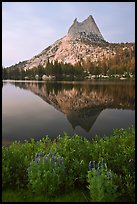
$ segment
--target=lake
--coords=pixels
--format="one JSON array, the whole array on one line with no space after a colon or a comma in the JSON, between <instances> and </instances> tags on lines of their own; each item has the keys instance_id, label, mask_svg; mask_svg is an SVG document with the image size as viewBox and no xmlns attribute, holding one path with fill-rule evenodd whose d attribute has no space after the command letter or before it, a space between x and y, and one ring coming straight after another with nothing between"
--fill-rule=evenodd
<instances>
[{"instance_id":1,"label":"lake","mask_svg":"<svg viewBox=\"0 0 137 204\"><path fill-rule=\"evenodd\" d=\"M3 82L2 93L2 144L9 144L16 140L24 141L33 138L37 141L47 135L53 139L67 131L70 136L75 133L88 139L94 138L97 133L100 136L112 134L114 128L127 128L132 126L135 127L135 81L94 81L72 82L25 82Z\"/></svg>"}]
</instances>

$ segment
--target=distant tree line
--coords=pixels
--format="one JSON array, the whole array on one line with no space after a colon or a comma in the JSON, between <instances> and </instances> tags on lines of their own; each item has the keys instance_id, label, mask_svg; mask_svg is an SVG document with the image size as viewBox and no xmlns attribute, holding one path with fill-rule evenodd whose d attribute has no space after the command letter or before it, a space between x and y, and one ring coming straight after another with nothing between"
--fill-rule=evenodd
<instances>
[{"instance_id":1,"label":"distant tree line","mask_svg":"<svg viewBox=\"0 0 137 204\"><path fill-rule=\"evenodd\" d=\"M38 79L41 80L43 75L52 76L54 76L56 80L60 80L67 79L71 80L78 79L82 79L84 74L84 71L82 66L78 63L74 66L70 64L68 64L58 63L57 61L53 62L55 63L47 61L46 67L40 65L31 69L27 69L26 71L22 68L3 68L2 71L3 69L2 75L3 73L3 79L18 79L22 80L26 77L28 77L30 79L36 79L36 75L38 75Z\"/></svg>"},{"instance_id":2,"label":"distant tree line","mask_svg":"<svg viewBox=\"0 0 137 204\"><path fill-rule=\"evenodd\" d=\"M87 60L83 62L83 69L89 71L91 74L96 75L101 74L108 75L110 75L108 76L117 74L121 75L125 73L127 73L127 75L130 73L135 74L135 50L134 45L132 46L128 44L127 43L127 47L123 46L123 50L121 47L121 44L111 44L112 47L115 51L116 53L117 54L112 57L108 59L107 59L104 55L103 60L96 62L91 62L90 59L87 59ZM123 44L124 46L124 43Z\"/></svg>"}]
</instances>

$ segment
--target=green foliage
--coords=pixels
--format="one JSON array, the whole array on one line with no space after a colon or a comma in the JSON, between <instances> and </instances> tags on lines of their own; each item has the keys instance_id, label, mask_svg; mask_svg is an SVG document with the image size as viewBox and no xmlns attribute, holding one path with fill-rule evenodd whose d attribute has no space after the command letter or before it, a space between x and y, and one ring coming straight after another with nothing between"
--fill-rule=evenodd
<instances>
[{"instance_id":1,"label":"green foliage","mask_svg":"<svg viewBox=\"0 0 137 204\"><path fill-rule=\"evenodd\" d=\"M97 181L99 186L104 182L104 187L108 193L113 193L109 189L113 189L112 186L117 186L118 196L116 200L119 201L126 201L130 202L135 200L135 128L128 128L127 130L121 129L115 129L112 135L108 137L101 137L97 136L90 141L77 135L69 136L65 133L63 136L59 136L53 141L48 138L48 136L36 142L32 138L30 142L26 141L23 143L15 142L7 146L2 146L2 184L3 190L9 188L28 188L33 189L34 192L46 192L47 196L64 192L64 193L76 188L80 189L82 188L87 189L87 174L89 175L89 183L93 183ZM100 177L95 174L95 170L88 173L88 165L90 161L94 161L97 163L102 160L103 157L105 163L107 163L108 169L111 169L112 177L113 178L112 183L106 177L108 171L100 167L102 173ZM91 192L93 192L95 185L90 185ZM63 164L61 164L61 160L63 160ZM103 199L101 195L99 199ZM104 192L103 187L101 192ZM57 153L53 156L56 151ZM35 157L37 152L37 157Z\"/></svg>"},{"instance_id":2,"label":"green foliage","mask_svg":"<svg viewBox=\"0 0 137 204\"><path fill-rule=\"evenodd\" d=\"M26 186L26 185L28 182L28 178L27 169L30 163L33 159L36 152L40 152L44 150L46 145L48 151L48 144L50 144L50 141L47 135L45 138L35 143L34 139L31 139L31 142L25 141L25 143L20 143L20 141L16 141L10 145L8 146L3 146L2 149L2 180L3 180L2 184L3 188L8 187L6 186L17 187L21 187Z\"/></svg>"},{"instance_id":3,"label":"green foliage","mask_svg":"<svg viewBox=\"0 0 137 204\"><path fill-rule=\"evenodd\" d=\"M59 136L53 143L52 148L55 148L59 153L61 155L64 157L64 162L66 167L67 181L67 188L71 187L71 188L75 186L73 185L82 185L85 183L87 170L88 170L89 154L89 142L85 137L84 139L81 137L77 135L74 135L71 137L64 133L64 136Z\"/></svg>"},{"instance_id":4,"label":"green foliage","mask_svg":"<svg viewBox=\"0 0 137 204\"><path fill-rule=\"evenodd\" d=\"M62 189L65 179L65 172L64 159L56 152L52 153L54 154L48 153L50 154L46 155L42 152L39 154L36 153L35 158L35 160L30 163L30 165L28 169L28 175L29 183L31 187L34 192L38 193L43 192L41 193L46 193L47 196L54 196Z\"/></svg>"},{"instance_id":5,"label":"green foliage","mask_svg":"<svg viewBox=\"0 0 137 204\"><path fill-rule=\"evenodd\" d=\"M8 186L9 185L10 185L12 178L11 180L11 176L10 172L11 166L9 161L10 155L12 153L10 153L8 148L4 146L2 148L2 186L3 188Z\"/></svg>"},{"instance_id":6,"label":"green foliage","mask_svg":"<svg viewBox=\"0 0 137 204\"><path fill-rule=\"evenodd\" d=\"M38 72L39 80L43 79L42 78L43 72L43 66L42 65L38 65Z\"/></svg>"},{"instance_id":7,"label":"green foliage","mask_svg":"<svg viewBox=\"0 0 137 204\"><path fill-rule=\"evenodd\" d=\"M118 195L118 194L116 191L117 189L114 183L113 178L114 176L110 169L109 171L107 168L106 162L105 164L103 160L102 161L101 163L99 160L98 165L98 167L95 166L95 162L93 162L93 166L91 166L92 164L90 161L89 165L89 169L87 177L88 177L87 179L89 184L88 187L90 191L91 200L97 202L114 202L116 199Z\"/></svg>"},{"instance_id":8,"label":"green foliage","mask_svg":"<svg viewBox=\"0 0 137 204\"><path fill-rule=\"evenodd\" d=\"M87 202L89 199L87 192L76 189L72 191L62 194L58 195L55 197L49 197L45 195L47 194L40 193L42 194L37 194L33 192L28 189L19 189L21 190L14 189L16 190L11 189L7 189L3 191L2 196L2 202Z\"/></svg>"},{"instance_id":9,"label":"green foliage","mask_svg":"<svg viewBox=\"0 0 137 204\"><path fill-rule=\"evenodd\" d=\"M16 141L8 147L3 147L2 152L2 171L3 187L10 186L14 186L12 187L18 186L22 186L26 185L27 181L27 171L26 171L29 164L33 157L34 152L33 149L33 144L31 143L19 144L21 143Z\"/></svg>"},{"instance_id":10,"label":"green foliage","mask_svg":"<svg viewBox=\"0 0 137 204\"><path fill-rule=\"evenodd\" d=\"M96 137L91 143L91 152L90 152L92 160L98 161L102 158L104 158L104 160L112 171L117 174L119 178L117 182L119 183L118 188L120 193L121 191L122 195L124 195L132 200L134 200L135 180L135 130L134 128L130 128L125 131L124 129L115 129L113 133L110 137L106 137L102 138Z\"/></svg>"}]
</instances>

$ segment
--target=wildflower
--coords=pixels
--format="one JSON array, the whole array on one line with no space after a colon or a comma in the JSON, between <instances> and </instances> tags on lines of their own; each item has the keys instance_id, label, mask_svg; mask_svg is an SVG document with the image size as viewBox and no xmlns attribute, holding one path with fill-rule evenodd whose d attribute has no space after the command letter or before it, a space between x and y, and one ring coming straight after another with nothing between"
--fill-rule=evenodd
<instances>
[{"instance_id":1,"label":"wildflower","mask_svg":"<svg viewBox=\"0 0 137 204\"><path fill-rule=\"evenodd\" d=\"M108 176L111 180L112 176L111 172L108 172Z\"/></svg>"},{"instance_id":2,"label":"wildflower","mask_svg":"<svg viewBox=\"0 0 137 204\"><path fill-rule=\"evenodd\" d=\"M102 161L102 166L104 169L105 166L103 158Z\"/></svg>"},{"instance_id":3,"label":"wildflower","mask_svg":"<svg viewBox=\"0 0 137 204\"><path fill-rule=\"evenodd\" d=\"M55 156L57 152L56 150L53 154L53 156Z\"/></svg>"},{"instance_id":4,"label":"wildflower","mask_svg":"<svg viewBox=\"0 0 137 204\"><path fill-rule=\"evenodd\" d=\"M62 156L60 159L60 164L62 164L63 166L64 162L64 158Z\"/></svg>"},{"instance_id":5,"label":"wildflower","mask_svg":"<svg viewBox=\"0 0 137 204\"><path fill-rule=\"evenodd\" d=\"M89 171L90 170L92 169L92 165L90 160L88 167Z\"/></svg>"},{"instance_id":6,"label":"wildflower","mask_svg":"<svg viewBox=\"0 0 137 204\"><path fill-rule=\"evenodd\" d=\"M98 166L97 170L97 174L100 175L101 173L100 169L99 168Z\"/></svg>"},{"instance_id":7,"label":"wildflower","mask_svg":"<svg viewBox=\"0 0 137 204\"><path fill-rule=\"evenodd\" d=\"M93 161L93 168L95 168L95 161Z\"/></svg>"},{"instance_id":8,"label":"wildflower","mask_svg":"<svg viewBox=\"0 0 137 204\"><path fill-rule=\"evenodd\" d=\"M43 156L43 152L40 152L40 156L42 157Z\"/></svg>"},{"instance_id":9,"label":"wildflower","mask_svg":"<svg viewBox=\"0 0 137 204\"><path fill-rule=\"evenodd\" d=\"M57 157L55 161L58 162L58 158Z\"/></svg>"},{"instance_id":10,"label":"wildflower","mask_svg":"<svg viewBox=\"0 0 137 204\"><path fill-rule=\"evenodd\" d=\"M35 160L38 156L38 153L36 153L35 158Z\"/></svg>"},{"instance_id":11,"label":"wildflower","mask_svg":"<svg viewBox=\"0 0 137 204\"><path fill-rule=\"evenodd\" d=\"M47 156L49 159L51 155L50 156L50 152Z\"/></svg>"},{"instance_id":12,"label":"wildflower","mask_svg":"<svg viewBox=\"0 0 137 204\"><path fill-rule=\"evenodd\" d=\"M51 161L51 162L54 161L54 156L52 156Z\"/></svg>"},{"instance_id":13,"label":"wildflower","mask_svg":"<svg viewBox=\"0 0 137 204\"><path fill-rule=\"evenodd\" d=\"M43 160L47 161L45 160L47 160L46 154L43 158Z\"/></svg>"},{"instance_id":14,"label":"wildflower","mask_svg":"<svg viewBox=\"0 0 137 204\"><path fill-rule=\"evenodd\" d=\"M39 158L37 157L36 156L35 161L38 163L39 162Z\"/></svg>"},{"instance_id":15,"label":"wildflower","mask_svg":"<svg viewBox=\"0 0 137 204\"><path fill-rule=\"evenodd\" d=\"M100 160L98 163L98 169L100 166Z\"/></svg>"}]
</instances>

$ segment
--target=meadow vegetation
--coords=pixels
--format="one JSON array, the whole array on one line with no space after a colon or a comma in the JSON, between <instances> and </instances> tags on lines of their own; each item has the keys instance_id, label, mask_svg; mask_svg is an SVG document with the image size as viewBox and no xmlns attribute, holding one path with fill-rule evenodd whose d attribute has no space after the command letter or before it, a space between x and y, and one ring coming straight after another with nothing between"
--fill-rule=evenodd
<instances>
[{"instance_id":1,"label":"meadow vegetation","mask_svg":"<svg viewBox=\"0 0 137 204\"><path fill-rule=\"evenodd\" d=\"M125 130L123 129L115 129L112 135L101 137L97 136L90 140L77 135L69 136L65 132L63 136L58 136L56 139L52 140L47 136L39 141L32 140L23 142L17 141L7 146L2 146L2 189L3 187L2 200L5 201L52 201L88 202L92 201L97 202L117 201L130 202L135 202L135 129L132 127Z\"/></svg>"}]
</instances>

